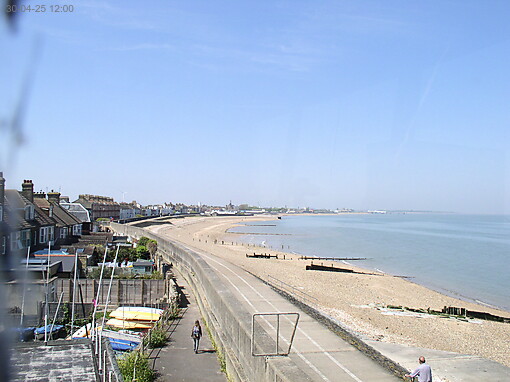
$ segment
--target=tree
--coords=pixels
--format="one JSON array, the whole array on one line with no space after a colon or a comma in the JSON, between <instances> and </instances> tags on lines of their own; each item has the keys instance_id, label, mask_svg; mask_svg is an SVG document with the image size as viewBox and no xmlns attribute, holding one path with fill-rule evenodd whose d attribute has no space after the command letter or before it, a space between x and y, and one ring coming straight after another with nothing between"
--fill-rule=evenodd
<instances>
[{"instance_id":1,"label":"tree","mask_svg":"<svg viewBox=\"0 0 510 382\"><path fill-rule=\"evenodd\" d=\"M133 248L121 247L119 251L117 262L124 261L127 257L128 261L135 261L138 257L137 251Z\"/></svg>"},{"instance_id":2,"label":"tree","mask_svg":"<svg viewBox=\"0 0 510 382\"><path fill-rule=\"evenodd\" d=\"M156 253L158 248L158 245L157 241L153 240L149 240L147 244L147 249L150 254L151 259L152 258L154 257Z\"/></svg>"},{"instance_id":3,"label":"tree","mask_svg":"<svg viewBox=\"0 0 510 382\"><path fill-rule=\"evenodd\" d=\"M147 248L147 247L139 245L138 245L136 249L136 252L137 258L146 259L150 258L149 257L149 252Z\"/></svg>"},{"instance_id":4,"label":"tree","mask_svg":"<svg viewBox=\"0 0 510 382\"><path fill-rule=\"evenodd\" d=\"M147 237L143 236L138 240L137 245L140 246L147 246L147 242L148 243L150 239Z\"/></svg>"}]
</instances>

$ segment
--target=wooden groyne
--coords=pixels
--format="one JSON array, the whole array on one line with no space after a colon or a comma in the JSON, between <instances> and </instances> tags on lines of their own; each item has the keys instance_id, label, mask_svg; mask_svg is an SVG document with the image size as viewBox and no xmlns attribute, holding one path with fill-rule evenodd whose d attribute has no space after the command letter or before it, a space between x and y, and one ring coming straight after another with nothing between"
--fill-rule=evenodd
<instances>
[{"instance_id":1,"label":"wooden groyne","mask_svg":"<svg viewBox=\"0 0 510 382\"><path fill-rule=\"evenodd\" d=\"M425 309L421 308L413 308L401 306L387 305L386 308L417 313L436 315L446 317L453 317L461 319L480 319L484 320L500 322L505 323L510 323L510 318L508 317L494 315L486 312L475 311L471 311L465 308L456 307L450 306L445 306L441 311L435 310L429 308Z\"/></svg>"},{"instance_id":2,"label":"wooden groyne","mask_svg":"<svg viewBox=\"0 0 510 382\"><path fill-rule=\"evenodd\" d=\"M246 254L246 257L249 258L262 258L267 259L274 258L278 259L278 255L264 254L259 254L253 253L255 254L251 255Z\"/></svg>"},{"instance_id":3,"label":"wooden groyne","mask_svg":"<svg viewBox=\"0 0 510 382\"><path fill-rule=\"evenodd\" d=\"M302 256L298 258L301 260L321 260L336 261L340 261L345 260L343 261L350 260L367 260L370 258L362 257L344 257L340 258L336 257L316 257L306 256Z\"/></svg>"},{"instance_id":4,"label":"wooden groyne","mask_svg":"<svg viewBox=\"0 0 510 382\"><path fill-rule=\"evenodd\" d=\"M339 267L330 266L318 265L312 263L312 264L306 266L306 270L324 271L333 272L349 273L356 274L374 275L378 275L379 274L372 273L358 272L351 269Z\"/></svg>"},{"instance_id":5,"label":"wooden groyne","mask_svg":"<svg viewBox=\"0 0 510 382\"><path fill-rule=\"evenodd\" d=\"M506 323L510 323L510 318L501 316L494 315L486 312L472 311L468 310L464 308L452 307L446 307L445 305L441 312L442 313L452 315L461 316L486 320Z\"/></svg>"}]
</instances>

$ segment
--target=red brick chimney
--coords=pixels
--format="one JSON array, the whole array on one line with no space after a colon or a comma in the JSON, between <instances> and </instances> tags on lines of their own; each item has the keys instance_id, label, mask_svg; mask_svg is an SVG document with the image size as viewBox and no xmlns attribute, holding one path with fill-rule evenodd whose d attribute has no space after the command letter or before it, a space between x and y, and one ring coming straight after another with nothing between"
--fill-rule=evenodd
<instances>
[{"instance_id":1,"label":"red brick chimney","mask_svg":"<svg viewBox=\"0 0 510 382\"><path fill-rule=\"evenodd\" d=\"M24 180L24 181L22 184L22 195L31 202L33 202L33 198L34 194L33 190L34 186L33 185L32 180Z\"/></svg>"}]
</instances>

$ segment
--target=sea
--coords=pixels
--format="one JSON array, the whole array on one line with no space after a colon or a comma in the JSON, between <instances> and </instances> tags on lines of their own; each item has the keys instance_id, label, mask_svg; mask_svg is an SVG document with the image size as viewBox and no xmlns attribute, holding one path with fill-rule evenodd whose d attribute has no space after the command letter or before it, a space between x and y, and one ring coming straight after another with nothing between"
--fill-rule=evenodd
<instances>
[{"instance_id":1,"label":"sea","mask_svg":"<svg viewBox=\"0 0 510 382\"><path fill-rule=\"evenodd\" d=\"M281 220L250 222L243 226L234 227L229 231L244 233L242 241L292 253L310 256L344 258L348 257L367 258L366 260L345 262L371 270L378 270L388 274L408 277L411 281L454 297L510 311L510 216L499 215L422 214L414 213L389 213L385 214L298 215L283 216Z\"/></svg>"}]
</instances>

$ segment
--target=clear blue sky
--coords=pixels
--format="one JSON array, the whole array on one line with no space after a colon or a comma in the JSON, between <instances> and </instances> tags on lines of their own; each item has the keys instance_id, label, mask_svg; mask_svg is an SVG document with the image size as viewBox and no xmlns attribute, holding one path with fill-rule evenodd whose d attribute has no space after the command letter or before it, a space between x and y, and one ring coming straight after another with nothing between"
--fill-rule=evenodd
<instances>
[{"instance_id":1,"label":"clear blue sky","mask_svg":"<svg viewBox=\"0 0 510 382\"><path fill-rule=\"evenodd\" d=\"M98 194L150 203L168 201L189 203L282 205L327 208L440 210L479 213L510 213L510 1L299 1L82 1L62 2L75 5L73 14L19 13L15 33L9 32L2 20L2 49L0 118L6 121L17 101L27 73L32 76L30 94L25 103L22 131L25 142L14 150L8 130L2 129L2 165L9 188L19 188L23 179L34 179L36 189L58 189L74 198L80 193Z\"/></svg>"}]
</instances>

